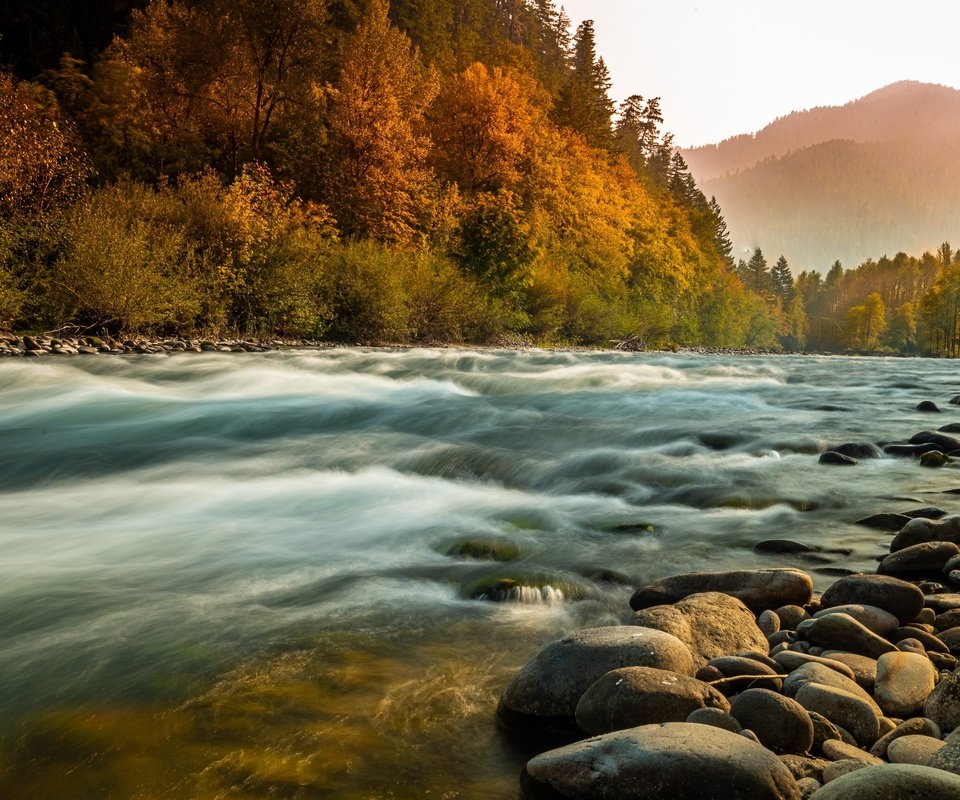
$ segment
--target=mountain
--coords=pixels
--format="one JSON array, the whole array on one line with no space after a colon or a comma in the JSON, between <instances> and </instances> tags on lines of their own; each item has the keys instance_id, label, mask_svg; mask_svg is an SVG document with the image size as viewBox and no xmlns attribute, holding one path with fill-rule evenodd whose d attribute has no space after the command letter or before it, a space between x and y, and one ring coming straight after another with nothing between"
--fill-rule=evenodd
<instances>
[{"instance_id":1,"label":"mountain","mask_svg":"<svg viewBox=\"0 0 960 800\"><path fill-rule=\"evenodd\" d=\"M720 143L686 150L683 155L707 196L715 195L724 212L738 250L760 246L769 257L783 253L796 271L801 268L824 269L838 259L848 266L885 253L918 252L948 240L960 240L960 91L948 87L908 81L893 84L843 106L814 108L781 117L756 134L737 136Z\"/></svg>"}]
</instances>

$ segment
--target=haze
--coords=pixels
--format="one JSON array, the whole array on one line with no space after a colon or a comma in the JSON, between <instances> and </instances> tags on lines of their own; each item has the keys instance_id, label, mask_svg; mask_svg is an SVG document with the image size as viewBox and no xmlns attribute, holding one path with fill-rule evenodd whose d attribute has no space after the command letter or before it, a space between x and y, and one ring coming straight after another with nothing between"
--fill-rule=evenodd
<instances>
[{"instance_id":1,"label":"haze","mask_svg":"<svg viewBox=\"0 0 960 800\"><path fill-rule=\"evenodd\" d=\"M778 2L767 0L735 0L720 3L707 0L561 0L574 26L587 17L595 21L598 51L605 59L613 80L613 95L618 101L630 95L661 96L667 126L681 146L699 145L758 130L778 116L809 107L843 104L890 83L909 79L960 87L960 60L956 55L956 31L960 29L960 4L947 0L928 0L908 4L889 0Z\"/></svg>"}]
</instances>

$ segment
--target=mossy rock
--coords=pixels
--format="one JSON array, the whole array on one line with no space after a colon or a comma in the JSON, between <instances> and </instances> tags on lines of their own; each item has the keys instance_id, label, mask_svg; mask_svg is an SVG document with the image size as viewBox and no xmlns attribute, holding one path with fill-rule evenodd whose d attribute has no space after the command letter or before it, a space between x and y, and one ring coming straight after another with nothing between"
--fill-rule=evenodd
<instances>
[{"instance_id":1,"label":"mossy rock","mask_svg":"<svg viewBox=\"0 0 960 800\"><path fill-rule=\"evenodd\" d=\"M624 534L650 534L655 533L657 528L654 524L644 521L639 522L619 524L606 529L609 533Z\"/></svg>"},{"instance_id":2,"label":"mossy rock","mask_svg":"<svg viewBox=\"0 0 960 800\"><path fill-rule=\"evenodd\" d=\"M497 602L552 605L562 602L581 600L586 597L586 588L563 576L542 574L520 575L506 575L500 574L479 579L463 587L462 592L467 598Z\"/></svg>"},{"instance_id":3,"label":"mossy rock","mask_svg":"<svg viewBox=\"0 0 960 800\"><path fill-rule=\"evenodd\" d=\"M517 559L521 553L518 546L512 542L494 539L471 538L458 541L446 549L446 555L459 558L489 560L500 562L508 562Z\"/></svg>"}]
</instances>

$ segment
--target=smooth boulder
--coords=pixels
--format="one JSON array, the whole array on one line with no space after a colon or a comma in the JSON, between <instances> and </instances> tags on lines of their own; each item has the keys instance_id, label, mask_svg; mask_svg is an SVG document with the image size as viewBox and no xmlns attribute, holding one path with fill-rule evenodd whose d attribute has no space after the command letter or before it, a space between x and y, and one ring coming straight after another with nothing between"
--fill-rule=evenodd
<instances>
[{"instance_id":1,"label":"smooth boulder","mask_svg":"<svg viewBox=\"0 0 960 800\"><path fill-rule=\"evenodd\" d=\"M934 755L945 746L944 742L929 736L917 735L905 735L891 742L887 750L887 757L890 763L900 763L924 765L929 765Z\"/></svg>"},{"instance_id":2,"label":"smooth boulder","mask_svg":"<svg viewBox=\"0 0 960 800\"><path fill-rule=\"evenodd\" d=\"M797 693L795 698L806 710L818 712L835 724L850 732L860 746L871 746L879 737L879 716L876 712L875 705L854 694L837 688L815 683L811 683L803 686Z\"/></svg>"},{"instance_id":3,"label":"smooth boulder","mask_svg":"<svg viewBox=\"0 0 960 800\"><path fill-rule=\"evenodd\" d=\"M711 659L722 655L743 651L768 649L767 639L757 625L753 613L739 600L731 595L719 592L704 592L690 595L671 605L659 605L636 611L631 624L664 631L675 636L686 644L699 668Z\"/></svg>"},{"instance_id":4,"label":"smooth boulder","mask_svg":"<svg viewBox=\"0 0 960 800\"><path fill-rule=\"evenodd\" d=\"M814 614L815 619L831 613L843 613L852 617L873 632L881 636L886 636L898 628L900 624L898 619L892 614L875 606L860 604L846 604L822 609Z\"/></svg>"},{"instance_id":5,"label":"smooth boulder","mask_svg":"<svg viewBox=\"0 0 960 800\"><path fill-rule=\"evenodd\" d=\"M810 750L814 741L814 726L807 711L797 702L774 691L759 688L746 690L735 697L730 707L730 714L745 728L752 730L765 747L779 754L804 754Z\"/></svg>"},{"instance_id":6,"label":"smooth boulder","mask_svg":"<svg viewBox=\"0 0 960 800\"><path fill-rule=\"evenodd\" d=\"M711 708L727 711L730 707L726 698L710 685L691 677L649 667L625 667L607 672L587 689L578 702L575 715L578 725L589 734L599 734L647 724L685 721L690 713L698 709Z\"/></svg>"},{"instance_id":7,"label":"smooth boulder","mask_svg":"<svg viewBox=\"0 0 960 800\"><path fill-rule=\"evenodd\" d=\"M957 800L960 796L960 777L929 767L904 764L887 764L878 766L868 766L842 776L828 783L811 796L812 800Z\"/></svg>"},{"instance_id":8,"label":"smooth boulder","mask_svg":"<svg viewBox=\"0 0 960 800\"><path fill-rule=\"evenodd\" d=\"M729 572L707 572L687 573L666 578L638 589L630 599L631 608L636 611L656 605L672 604L692 594L708 592L719 592L736 597L755 612L787 605L805 606L812 598L813 586L810 576L801 570L786 568L733 571Z\"/></svg>"},{"instance_id":9,"label":"smooth boulder","mask_svg":"<svg viewBox=\"0 0 960 800\"><path fill-rule=\"evenodd\" d=\"M647 725L603 735L541 754L527 762L522 778L523 796L530 799L539 798L582 800L700 800L800 800L796 782L787 767L770 751L742 736L722 729L690 723L666 723L662 725Z\"/></svg>"},{"instance_id":10,"label":"smooth boulder","mask_svg":"<svg viewBox=\"0 0 960 800\"><path fill-rule=\"evenodd\" d=\"M942 732L948 733L960 727L960 670L959 668L941 679L924 703L924 715L938 725Z\"/></svg>"},{"instance_id":11,"label":"smooth boulder","mask_svg":"<svg viewBox=\"0 0 960 800\"><path fill-rule=\"evenodd\" d=\"M890 576L857 574L839 578L821 595L821 607L827 608L849 604L871 605L882 609L894 615L903 624L913 621L918 615L924 604L923 594L915 585Z\"/></svg>"},{"instance_id":12,"label":"smooth boulder","mask_svg":"<svg viewBox=\"0 0 960 800\"><path fill-rule=\"evenodd\" d=\"M883 654L878 660L877 675L874 696L878 704L887 716L904 719L915 716L921 712L925 701L936 685L937 673L927 656L906 652Z\"/></svg>"},{"instance_id":13,"label":"smooth boulder","mask_svg":"<svg viewBox=\"0 0 960 800\"><path fill-rule=\"evenodd\" d=\"M919 575L940 574L948 560L960 554L960 547L953 542L939 541L930 541L909 546L887 555L880 563L877 569L879 574L912 576Z\"/></svg>"},{"instance_id":14,"label":"smooth boulder","mask_svg":"<svg viewBox=\"0 0 960 800\"><path fill-rule=\"evenodd\" d=\"M895 645L875 633L849 615L842 613L831 613L819 617L815 617L805 632L806 638L814 644L826 649L839 649L873 658L878 658L885 653L896 651Z\"/></svg>"},{"instance_id":15,"label":"smooth boulder","mask_svg":"<svg viewBox=\"0 0 960 800\"><path fill-rule=\"evenodd\" d=\"M609 671L626 666L649 666L691 676L695 673L693 659L685 644L666 632L633 626L612 626L582 630L548 644L527 663L503 690L498 711L505 721L553 724L553 720L573 719L578 701L589 686Z\"/></svg>"}]
</instances>

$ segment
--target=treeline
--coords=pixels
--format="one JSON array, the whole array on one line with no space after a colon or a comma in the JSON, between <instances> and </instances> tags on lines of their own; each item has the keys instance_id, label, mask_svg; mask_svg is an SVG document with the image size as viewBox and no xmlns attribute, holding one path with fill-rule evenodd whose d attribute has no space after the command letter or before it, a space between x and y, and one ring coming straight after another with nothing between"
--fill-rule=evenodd
<instances>
[{"instance_id":1,"label":"treeline","mask_svg":"<svg viewBox=\"0 0 960 800\"><path fill-rule=\"evenodd\" d=\"M732 346L776 345L776 308L737 277L721 210L699 191L664 128L658 99L633 96L616 109L609 96L610 81L588 20L575 29L551 0L368 0L156 0L143 4L118 3L122 16L101 21L95 29L122 31L86 61L68 54L36 75L6 73L0 79L0 324L39 331L68 326L94 331L269 333L365 342L530 340L559 343L605 343L612 340Z\"/></svg>"}]
</instances>

